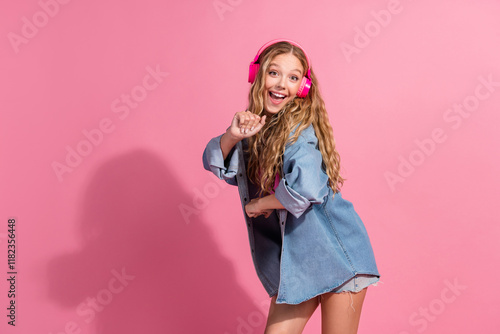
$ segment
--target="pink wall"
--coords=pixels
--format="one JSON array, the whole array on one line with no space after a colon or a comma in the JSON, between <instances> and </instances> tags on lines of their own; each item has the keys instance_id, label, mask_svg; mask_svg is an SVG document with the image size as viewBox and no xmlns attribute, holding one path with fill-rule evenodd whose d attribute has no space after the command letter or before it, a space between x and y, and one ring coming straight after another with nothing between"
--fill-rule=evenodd
<instances>
[{"instance_id":1,"label":"pink wall","mask_svg":"<svg viewBox=\"0 0 500 334\"><path fill-rule=\"evenodd\" d=\"M370 288L363 309L359 333L495 333L500 325L496 279L499 275L498 165L500 156L498 126L500 119L500 2L493 0L385 1L316 1L308 5L302 1L249 1L239 0L177 1L96 1L30 0L5 3L0 11L2 44L0 50L1 91L0 146L1 159L0 240L0 328L3 333L261 333L269 300L255 274L236 188L224 184L202 168L201 155L209 139L225 131L234 113L247 107L247 67L260 45L279 36L294 39L307 49L325 97L347 181L342 194L354 204L367 227L374 249L383 284ZM16 329L8 325L7 223L9 218L16 219ZM320 325L319 309L304 332L319 333Z\"/></svg>"}]
</instances>

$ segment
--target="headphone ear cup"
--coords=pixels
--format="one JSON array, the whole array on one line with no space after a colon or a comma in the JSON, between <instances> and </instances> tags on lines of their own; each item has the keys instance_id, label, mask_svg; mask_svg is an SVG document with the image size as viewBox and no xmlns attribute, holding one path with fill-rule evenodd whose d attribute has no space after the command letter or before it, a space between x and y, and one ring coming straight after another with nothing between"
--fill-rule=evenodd
<instances>
[{"instance_id":1,"label":"headphone ear cup","mask_svg":"<svg viewBox=\"0 0 500 334\"><path fill-rule=\"evenodd\" d=\"M312 83L310 79L308 77L304 76L302 79L301 83L297 92L296 96L302 98L306 97L310 89Z\"/></svg>"},{"instance_id":2,"label":"headphone ear cup","mask_svg":"<svg viewBox=\"0 0 500 334\"><path fill-rule=\"evenodd\" d=\"M251 84L252 83L255 81L259 68L259 64L255 64L253 61L250 65L249 70L249 76L248 80Z\"/></svg>"}]
</instances>

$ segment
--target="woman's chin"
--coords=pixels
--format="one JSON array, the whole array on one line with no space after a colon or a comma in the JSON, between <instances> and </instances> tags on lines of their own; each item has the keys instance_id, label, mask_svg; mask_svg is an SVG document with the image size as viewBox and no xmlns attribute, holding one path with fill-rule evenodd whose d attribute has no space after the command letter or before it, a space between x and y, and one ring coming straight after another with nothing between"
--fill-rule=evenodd
<instances>
[{"instance_id":1,"label":"woman's chin","mask_svg":"<svg viewBox=\"0 0 500 334\"><path fill-rule=\"evenodd\" d=\"M282 103L277 105L268 101L267 102L265 108L266 113L271 114L276 114L284 107L285 103Z\"/></svg>"},{"instance_id":2,"label":"woman's chin","mask_svg":"<svg viewBox=\"0 0 500 334\"><path fill-rule=\"evenodd\" d=\"M268 118L278 113L280 111L278 110L272 110L272 109L270 110L269 108L265 108L264 110L265 114L269 117Z\"/></svg>"}]
</instances>

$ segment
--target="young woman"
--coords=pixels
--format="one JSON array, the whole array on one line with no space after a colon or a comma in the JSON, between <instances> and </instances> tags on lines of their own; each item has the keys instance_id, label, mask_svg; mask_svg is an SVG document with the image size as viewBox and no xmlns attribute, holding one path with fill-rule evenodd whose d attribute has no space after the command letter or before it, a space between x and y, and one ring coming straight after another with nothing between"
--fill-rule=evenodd
<instances>
[{"instance_id":1,"label":"young woman","mask_svg":"<svg viewBox=\"0 0 500 334\"><path fill-rule=\"evenodd\" d=\"M335 147L332 129L310 61L302 47L290 40L274 40L265 44L258 52L250 67L249 80L251 84L248 110L236 113L225 133L210 140L203 154L203 167L228 183L238 187L249 235L252 256L257 274L271 299L265 333L300 333L317 307L321 305L322 333L356 333L367 287L378 282L380 277L369 238L363 223L350 202L342 198L340 191L343 180L339 173L340 159Z\"/></svg>"}]
</instances>

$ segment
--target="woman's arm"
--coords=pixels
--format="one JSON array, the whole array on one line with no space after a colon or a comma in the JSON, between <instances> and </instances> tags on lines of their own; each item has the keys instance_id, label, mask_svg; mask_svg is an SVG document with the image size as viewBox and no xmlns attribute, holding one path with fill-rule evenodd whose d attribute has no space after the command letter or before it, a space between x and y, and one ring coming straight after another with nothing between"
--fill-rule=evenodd
<instances>
[{"instance_id":1,"label":"woman's arm","mask_svg":"<svg viewBox=\"0 0 500 334\"><path fill-rule=\"evenodd\" d=\"M256 217L260 215L264 215L267 219L274 209L284 209L284 207L275 196L274 194L270 194L272 195L265 196L261 198L255 198L250 201L245 207L246 214L250 217Z\"/></svg>"},{"instance_id":2,"label":"woman's arm","mask_svg":"<svg viewBox=\"0 0 500 334\"><path fill-rule=\"evenodd\" d=\"M274 209L284 209L284 207L281 203L276 197L275 194L271 194L258 199L259 204L258 204L261 210Z\"/></svg>"},{"instance_id":3,"label":"woman's arm","mask_svg":"<svg viewBox=\"0 0 500 334\"><path fill-rule=\"evenodd\" d=\"M220 146L222 151L223 157L224 161L228 155L233 147L239 142L239 139L233 137L227 132L222 135L222 136L220 140Z\"/></svg>"}]
</instances>

